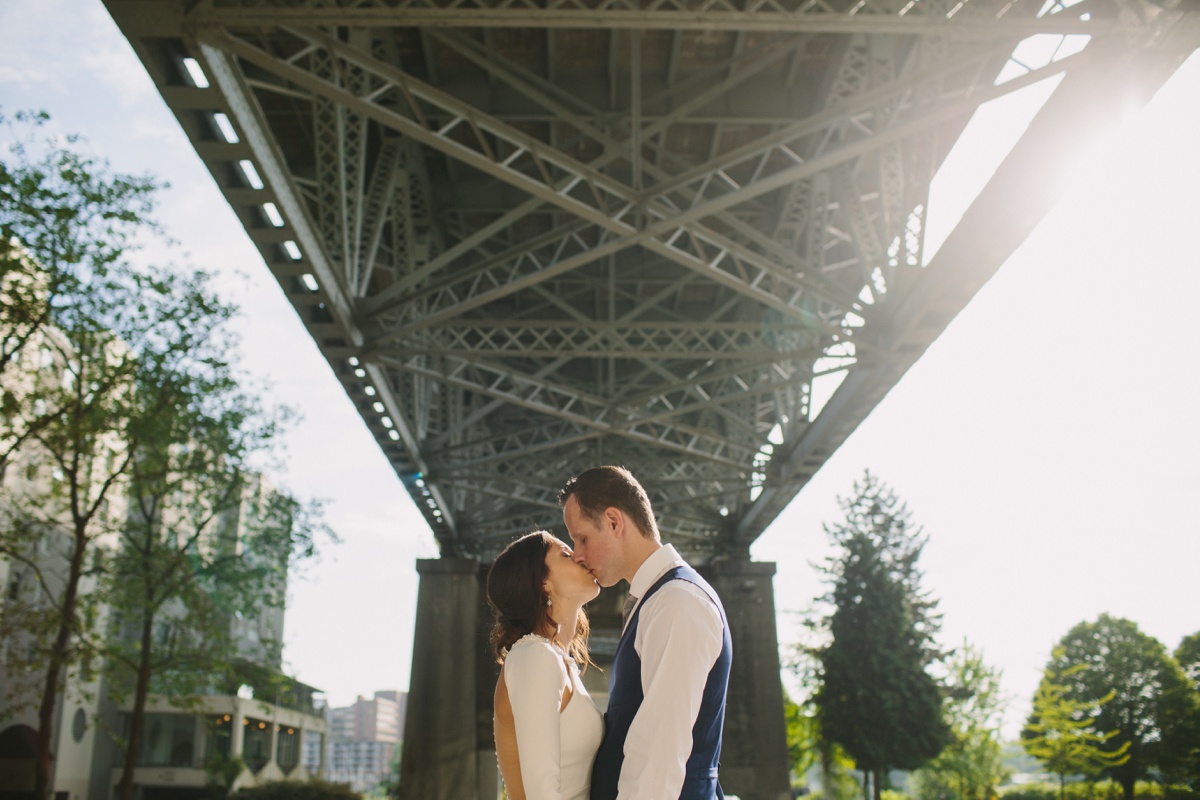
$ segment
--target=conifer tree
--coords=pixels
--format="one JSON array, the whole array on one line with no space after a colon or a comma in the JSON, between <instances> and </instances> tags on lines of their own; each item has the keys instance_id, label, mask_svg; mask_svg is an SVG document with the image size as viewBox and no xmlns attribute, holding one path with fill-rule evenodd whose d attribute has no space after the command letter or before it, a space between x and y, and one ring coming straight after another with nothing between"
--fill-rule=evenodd
<instances>
[{"instance_id":1,"label":"conifer tree","mask_svg":"<svg viewBox=\"0 0 1200 800\"><path fill-rule=\"evenodd\" d=\"M949 739L948 727L942 716L942 694L928 668L941 657L934 640L939 624L935 601L921 589L917 562L926 541L920 529L913 526L908 509L887 486L869 472L855 485L852 499L839 498L846 519L824 528L838 551L821 569L831 587L823 599L833 611L820 622L830 639L817 651L820 684L815 696L819 724L827 737L841 745L864 774L864 795L879 800L887 773L894 769L915 770L939 754Z\"/></svg>"}]
</instances>

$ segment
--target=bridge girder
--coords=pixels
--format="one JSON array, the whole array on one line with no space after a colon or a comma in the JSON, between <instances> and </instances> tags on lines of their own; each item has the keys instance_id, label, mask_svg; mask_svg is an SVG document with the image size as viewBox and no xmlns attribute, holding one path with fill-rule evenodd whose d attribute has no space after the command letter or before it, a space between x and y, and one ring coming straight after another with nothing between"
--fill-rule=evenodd
<instances>
[{"instance_id":1,"label":"bridge girder","mask_svg":"<svg viewBox=\"0 0 1200 800\"><path fill-rule=\"evenodd\" d=\"M559 523L555 491L568 476L596 463L625 463L645 480L666 535L700 564L741 555L1025 237L1054 199L1037 188L1041 157L1061 161L1104 117L1121 112L1128 96L1144 101L1198 43L1196 10L1134 3L924 2L721 2L598 0L594 3L481 0L468 7L426 0L363 3L105 0L433 530L444 554L487 558L517 532ZM982 103L1058 73L1066 76L1040 118L934 260L924 264L929 182L973 111ZM1015 44L1035 33L1091 37L1085 48L1037 68L1012 69ZM828 374L844 377L829 403L814 403L813 381Z\"/></svg>"}]
</instances>

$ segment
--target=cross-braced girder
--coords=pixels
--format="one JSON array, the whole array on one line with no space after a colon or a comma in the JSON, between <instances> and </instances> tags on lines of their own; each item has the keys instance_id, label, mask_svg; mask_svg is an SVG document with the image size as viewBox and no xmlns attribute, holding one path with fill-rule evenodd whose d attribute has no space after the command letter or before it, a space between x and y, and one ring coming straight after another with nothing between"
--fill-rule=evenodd
<instances>
[{"instance_id":1,"label":"cross-braced girder","mask_svg":"<svg viewBox=\"0 0 1200 800\"><path fill-rule=\"evenodd\" d=\"M741 555L1032 227L1027 220L978 258L930 263L923 252L930 180L978 105L1052 75L1066 74L1060 106L1118 80L1151 87L1195 40L1195 12L1092 0L1070 6L1014 0L711 1L569 0L312 0L106 1L253 237L448 555L490 556L517 532L560 525L555 494L566 478L595 463L624 463L647 484L665 535L700 562ZM1011 69L1016 42L1035 34L1092 38L1076 55ZM215 111L232 119L240 141L213 146ZM841 387L825 405L814 402L813 380L842 375ZM202 87L183 66L190 57L206 77ZM994 219L961 234L985 239Z\"/></svg>"}]
</instances>

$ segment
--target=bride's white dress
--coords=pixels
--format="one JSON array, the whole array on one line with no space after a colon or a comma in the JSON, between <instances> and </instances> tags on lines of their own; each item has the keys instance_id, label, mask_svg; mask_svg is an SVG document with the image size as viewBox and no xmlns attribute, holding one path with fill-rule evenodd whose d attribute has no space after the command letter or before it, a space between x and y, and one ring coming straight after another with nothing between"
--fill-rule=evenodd
<instances>
[{"instance_id":1,"label":"bride's white dress","mask_svg":"<svg viewBox=\"0 0 1200 800\"><path fill-rule=\"evenodd\" d=\"M603 718L583 685L577 665L546 638L531 634L522 638L511 647L504 664L504 680L512 709L521 777L527 800L588 800L592 765L603 735ZM564 709L562 700L568 685L572 695Z\"/></svg>"}]
</instances>

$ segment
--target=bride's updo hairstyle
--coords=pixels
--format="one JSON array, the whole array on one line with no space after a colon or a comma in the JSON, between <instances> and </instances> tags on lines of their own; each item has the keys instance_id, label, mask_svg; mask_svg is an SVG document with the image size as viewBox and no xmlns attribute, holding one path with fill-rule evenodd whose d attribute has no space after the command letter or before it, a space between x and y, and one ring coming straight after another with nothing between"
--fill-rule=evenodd
<instances>
[{"instance_id":1,"label":"bride's updo hairstyle","mask_svg":"<svg viewBox=\"0 0 1200 800\"><path fill-rule=\"evenodd\" d=\"M513 644L530 633L552 636L562 623L553 618L553 608L547 604L548 596L542 587L549 573L545 558L552 547L559 547L563 543L547 531L537 531L521 537L510 544L493 561L487 576L487 598L495 618L490 637L497 662L502 664ZM568 653L585 669L591 663L587 649L589 626L586 614L580 609Z\"/></svg>"}]
</instances>

